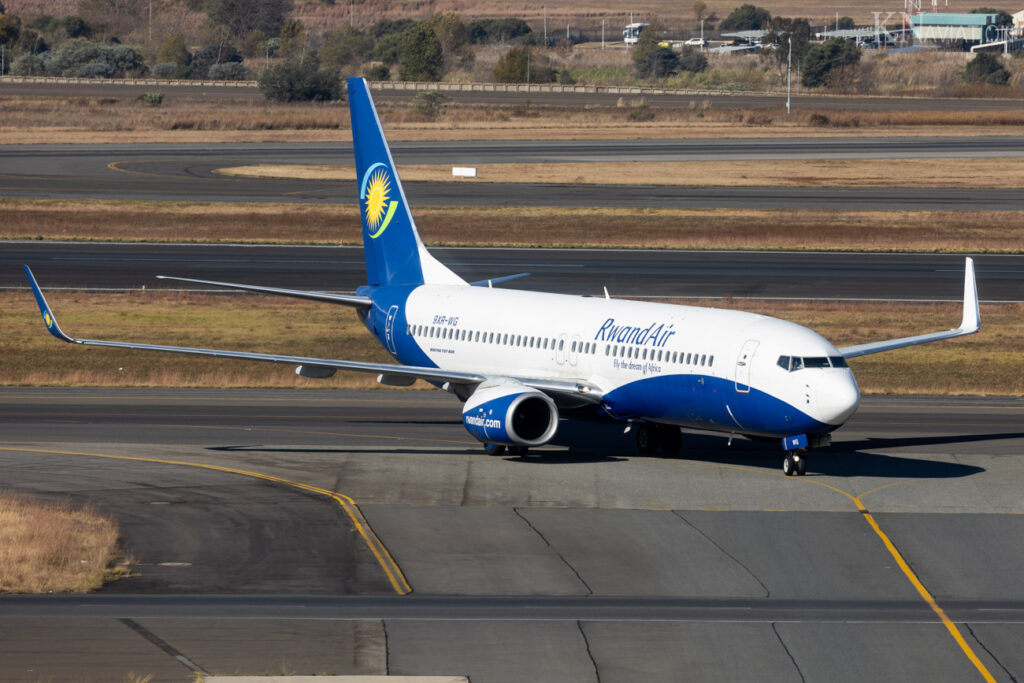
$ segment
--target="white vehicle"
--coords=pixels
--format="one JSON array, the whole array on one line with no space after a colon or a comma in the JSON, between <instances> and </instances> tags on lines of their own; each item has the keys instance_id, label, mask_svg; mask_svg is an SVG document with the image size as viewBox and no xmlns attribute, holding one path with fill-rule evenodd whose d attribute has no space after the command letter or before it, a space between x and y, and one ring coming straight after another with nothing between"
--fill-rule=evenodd
<instances>
[{"instance_id":1,"label":"white vehicle","mask_svg":"<svg viewBox=\"0 0 1024 683\"><path fill-rule=\"evenodd\" d=\"M523 274L468 283L429 254L419 236L365 80L349 78L348 87L368 284L351 296L179 278L170 279L313 300L354 308L369 331L398 363L376 363L73 338L62 331L28 266L24 266L48 331L59 339L76 344L213 356L294 365L301 376L326 378L340 369L376 374L383 385L410 385L420 378L462 399L463 426L493 454L509 448L520 454L551 441L562 418L620 423L635 427L638 448L645 452L679 450L682 427L736 434L782 444L786 475L805 473L805 449L830 444L830 434L855 414L860 392L846 359L974 333L981 328L972 259L966 260L962 322L954 330L840 348L811 330L794 323L757 314L729 310L500 289L492 286Z\"/></svg>"},{"instance_id":2,"label":"white vehicle","mask_svg":"<svg viewBox=\"0 0 1024 683\"><path fill-rule=\"evenodd\" d=\"M684 45L687 46L706 47L708 43L705 39L701 38L690 38L684 42Z\"/></svg>"},{"instance_id":3,"label":"white vehicle","mask_svg":"<svg viewBox=\"0 0 1024 683\"><path fill-rule=\"evenodd\" d=\"M623 40L626 45L633 45L637 44L641 30L649 25L646 23L631 23L624 28L623 35Z\"/></svg>"}]
</instances>

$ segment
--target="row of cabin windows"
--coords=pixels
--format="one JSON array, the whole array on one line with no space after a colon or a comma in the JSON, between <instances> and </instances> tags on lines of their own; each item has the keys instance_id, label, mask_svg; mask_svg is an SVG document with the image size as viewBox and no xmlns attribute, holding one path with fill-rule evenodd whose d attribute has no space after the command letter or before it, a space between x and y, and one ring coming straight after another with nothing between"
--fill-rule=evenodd
<instances>
[{"instance_id":1,"label":"row of cabin windows","mask_svg":"<svg viewBox=\"0 0 1024 683\"><path fill-rule=\"evenodd\" d=\"M714 361L713 355L680 352L661 349L644 349L626 345L606 345L605 356L628 358L697 366L712 366Z\"/></svg>"},{"instance_id":2,"label":"row of cabin windows","mask_svg":"<svg viewBox=\"0 0 1024 683\"><path fill-rule=\"evenodd\" d=\"M565 339L560 339L502 333L463 330L447 327L416 325L408 325L407 333L416 336L491 344L548 350L557 350L561 351L565 349ZM571 341L571 352L594 355L597 350L597 343Z\"/></svg>"},{"instance_id":3,"label":"row of cabin windows","mask_svg":"<svg viewBox=\"0 0 1024 683\"><path fill-rule=\"evenodd\" d=\"M524 335L464 330L448 327L417 325L408 325L407 333L415 336L530 348L558 350L562 351L565 347L565 340ZM649 349L626 345L605 345L605 356L655 361L698 366L712 366L714 361L713 355L680 352L661 349ZM593 342L571 341L570 352L591 355L597 354L598 345Z\"/></svg>"}]
</instances>

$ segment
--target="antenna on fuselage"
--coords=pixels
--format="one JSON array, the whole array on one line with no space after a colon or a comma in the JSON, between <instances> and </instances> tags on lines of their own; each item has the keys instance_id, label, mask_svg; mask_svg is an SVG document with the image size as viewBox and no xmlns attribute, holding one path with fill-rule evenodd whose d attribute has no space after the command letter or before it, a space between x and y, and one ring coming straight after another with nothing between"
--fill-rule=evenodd
<instances>
[{"instance_id":1,"label":"antenna on fuselage","mask_svg":"<svg viewBox=\"0 0 1024 683\"><path fill-rule=\"evenodd\" d=\"M606 286L603 287L605 298L606 300L610 300L610 298L608 290Z\"/></svg>"}]
</instances>

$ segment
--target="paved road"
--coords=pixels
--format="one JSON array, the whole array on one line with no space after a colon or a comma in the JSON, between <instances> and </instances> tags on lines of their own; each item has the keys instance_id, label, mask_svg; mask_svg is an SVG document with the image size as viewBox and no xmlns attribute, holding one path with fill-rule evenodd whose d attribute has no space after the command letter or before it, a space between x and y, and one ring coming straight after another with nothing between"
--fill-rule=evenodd
<instances>
[{"instance_id":1,"label":"paved road","mask_svg":"<svg viewBox=\"0 0 1024 683\"><path fill-rule=\"evenodd\" d=\"M978 672L894 562L849 496L865 505L997 681L1024 676L1024 590L1017 578L1024 554L1019 454L1024 446L1020 399L868 399L829 451L816 454L808 478L783 478L775 448L690 434L683 458L637 457L621 430L580 430L578 448L551 447L527 458L487 457L462 429L455 400L440 392L222 391L10 388L0 391L0 483L9 489L92 502L119 519L146 521L125 526L124 545L140 559L141 576L114 584L100 596L0 599L0 679L122 678L128 669L155 674L155 680L189 680L191 672L470 675L473 681L674 680L680 670L716 680L973 680ZM379 574L355 573L342 559L360 548L332 540L350 535L346 520L324 499L290 487L178 464L110 460L104 454L228 467L275 476L351 495L414 587L410 597L387 596ZM288 543L259 554L266 533L251 533L239 520L266 531L288 520ZM204 578L238 567L238 583L224 590ZM188 536L219 539L218 554ZM172 583L181 596L149 596ZM344 576L351 590L327 587ZM331 554L313 550L339 544ZM143 596L132 585L148 582Z\"/></svg>"},{"instance_id":2,"label":"paved road","mask_svg":"<svg viewBox=\"0 0 1024 683\"><path fill-rule=\"evenodd\" d=\"M613 296L645 296L861 299L962 300L963 257L958 255L773 252L736 252L544 249L436 248L431 252L469 281L528 271L533 276L503 285L512 288L601 296L605 286ZM184 285L154 279L157 274L304 289L350 291L366 281L362 247L311 247L0 242L0 287L27 288L21 264L31 265L43 288L180 288ZM986 301L1024 301L1024 255L980 255L976 257L980 297Z\"/></svg>"},{"instance_id":3,"label":"paved road","mask_svg":"<svg viewBox=\"0 0 1024 683\"><path fill-rule=\"evenodd\" d=\"M96 84L25 84L0 82L0 96L120 97L134 99L147 92L162 89L168 98L235 100L247 102L264 101L263 95L256 89L192 86L167 87ZM1011 99L857 97L797 94L793 98L794 109L857 111L1001 111L1019 109L1019 101ZM493 105L518 105L528 100L537 105L572 107L587 106L616 106L620 98L630 101L639 97L605 93L593 94L445 92L455 101L468 104ZM782 95L730 93L718 95L643 95L644 103L657 107L689 107L694 103L720 109L749 108L784 109L786 98ZM373 90L374 99L379 102L407 102L418 93L411 91Z\"/></svg>"},{"instance_id":4,"label":"paved road","mask_svg":"<svg viewBox=\"0 0 1024 683\"><path fill-rule=\"evenodd\" d=\"M248 202L356 203L348 184L333 181L239 178L216 175L214 169L256 163L350 163L351 145L253 144L204 145L172 145L0 146L0 196L22 198L76 198ZM1024 206L1018 190L946 188L792 188L594 185L473 183L471 188L464 182L410 182L404 184L413 205L458 206L584 206L650 208L725 208L885 210L1021 210ZM1024 141L1014 137L979 138L950 138L743 140L711 141L635 141L523 143L395 143L394 150L397 163L433 163L451 165L515 162L606 161L767 160L813 158L845 159L1018 157L1024 154Z\"/></svg>"}]
</instances>

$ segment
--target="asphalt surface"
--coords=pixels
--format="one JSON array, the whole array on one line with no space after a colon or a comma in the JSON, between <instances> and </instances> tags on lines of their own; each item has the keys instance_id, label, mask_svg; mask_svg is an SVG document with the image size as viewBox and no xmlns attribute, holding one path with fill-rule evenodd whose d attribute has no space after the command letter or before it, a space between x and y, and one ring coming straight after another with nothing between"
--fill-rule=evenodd
<instances>
[{"instance_id":1,"label":"asphalt surface","mask_svg":"<svg viewBox=\"0 0 1024 683\"><path fill-rule=\"evenodd\" d=\"M136 98L155 89L162 89L167 98L231 100L247 102L261 102L265 99L257 88L174 86L160 88L150 85L23 83L0 82L0 96L116 97ZM912 98L812 95L798 94L791 99L795 109L858 111L1002 111L1019 109L1019 102L1012 99ZM527 100L536 105L573 107L586 106L616 106L620 99L631 100L640 96L609 93L514 93L445 91L445 95L460 103L484 105L519 105ZM747 93L642 95L646 105L658 107L690 107L692 103L725 109L740 108L785 109L785 95L764 95ZM373 96L376 102L407 102L417 95L416 91L374 89Z\"/></svg>"},{"instance_id":2,"label":"asphalt surface","mask_svg":"<svg viewBox=\"0 0 1024 683\"><path fill-rule=\"evenodd\" d=\"M0 146L0 196L13 198L177 200L186 201L355 203L356 197L345 182L231 177L214 174L220 168L258 163L351 163L351 145L252 144L176 145ZM872 188L814 187L702 187L682 185L617 185L513 184L464 182L409 182L403 184L412 205L453 206L520 206L666 208L713 208L853 210L1021 210L1024 206L1018 190L992 189L892 187ZM728 160L1017 157L1024 153L1024 143L1018 137L966 138L795 140L546 142L474 143L396 143L393 147L396 162L462 165L503 162Z\"/></svg>"},{"instance_id":3,"label":"asphalt surface","mask_svg":"<svg viewBox=\"0 0 1024 683\"><path fill-rule=\"evenodd\" d=\"M606 286L612 296L635 296L962 301L964 257L959 255L641 250L434 248L431 252L469 282L524 272L532 276L505 283L502 287L601 296ZM154 279L156 274L311 290L350 291L365 283L365 266L361 247L312 247L14 242L0 243L0 288L28 288L21 264L29 264L44 288L122 289L166 289L195 288L188 284ZM975 255L979 294L983 301L1024 301L1024 255Z\"/></svg>"},{"instance_id":4,"label":"asphalt surface","mask_svg":"<svg viewBox=\"0 0 1024 683\"><path fill-rule=\"evenodd\" d=\"M785 478L779 470L780 454L774 446L688 434L682 458L639 457L622 429L569 428L572 450L556 445L526 457L487 457L460 426L457 401L439 392L229 391L6 388L0 393L0 485L38 497L92 503L124 523L123 545L138 558L140 576L115 583L98 595L0 599L0 679L121 679L129 669L163 680L189 680L193 672L467 675L474 681L677 680L680 670L698 680L972 680L980 674L893 560L850 497L862 502L997 681L1019 680L1024 673L1024 594L1016 569L1024 560L1024 505L1020 501L1023 403L1018 399L868 398L830 450L813 453L807 478ZM403 571L414 592L399 598L373 570L348 523L329 500L290 485L191 467L188 462L261 473L350 495ZM178 464L109 459L100 455L172 460ZM226 587L208 581L209 576L238 577Z\"/></svg>"}]
</instances>

